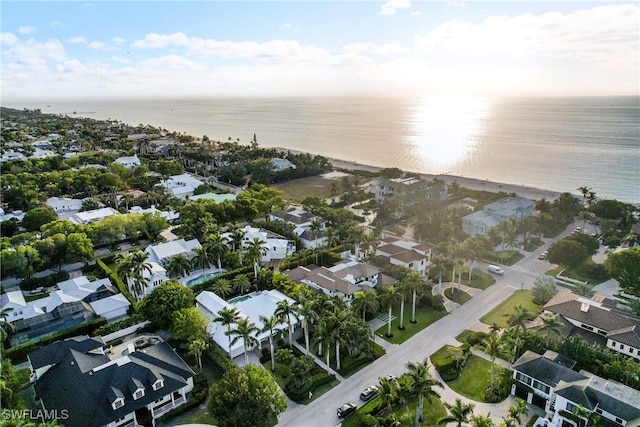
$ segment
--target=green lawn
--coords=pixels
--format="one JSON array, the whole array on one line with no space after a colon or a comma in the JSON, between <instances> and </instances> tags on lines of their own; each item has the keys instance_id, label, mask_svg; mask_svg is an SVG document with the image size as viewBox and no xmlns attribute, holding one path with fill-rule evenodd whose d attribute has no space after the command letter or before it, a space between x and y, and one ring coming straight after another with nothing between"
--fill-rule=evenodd
<instances>
[{"instance_id":1,"label":"green lawn","mask_svg":"<svg viewBox=\"0 0 640 427\"><path fill-rule=\"evenodd\" d=\"M465 343L467 340L467 338L481 333L466 329L454 338L461 343Z\"/></svg>"},{"instance_id":2,"label":"green lawn","mask_svg":"<svg viewBox=\"0 0 640 427\"><path fill-rule=\"evenodd\" d=\"M456 392L475 401L484 402L484 392L490 384L490 362L475 355L471 355L468 360L460 376L454 381L448 384Z\"/></svg>"},{"instance_id":3,"label":"green lawn","mask_svg":"<svg viewBox=\"0 0 640 427\"><path fill-rule=\"evenodd\" d=\"M463 291L459 290L455 288L447 288L444 292L445 297L454 302L459 304L463 304L472 298L469 294Z\"/></svg>"},{"instance_id":4,"label":"green lawn","mask_svg":"<svg viewBox=\"0 0 640 427\"><path fill-rule=\"evenodd\" d=\"M497 324L500 328L505 328L509 326L508 323L509 316L515 312L515 307L520 304L524 308L530 312L537 314L541 311L541 308L533 302L533 296L531 290L521 290L516 292L510 297L480 319L485 324L490 325Z\"/></svg>"},{"instance_id":5,"label":"green lawn","mask_svg":"<svg viewBox=\"0 0 640 427\"><path fill-rule=\"evenodd\" d=\"M317 176L304 178L297 179L283 183L272 184L272 186L284 192L284 198L291 201L300 202L305 198L311 196L315 196L323 198L331 197L331 183L335 181Z\"/></svg>"},{"instance_id":6,"label":"green lawn","mask_svg":"<svg viewBox=\"0 0 640 427\"><path fill-rule=\"evenodd\" d=\"M405 330L398 330L400 310L399 306L392 312L396 318L391 322L391 332L394 336L390 338L386 337L388 329L387 323L376 331L376 335L383 338L388 341L395 344L401 344L434 322L445 316L446 313L439 312L430 307L416 307L416 324L410 323L411 315L411 304L405 304L405 317L404 322Z\"/></svg>"},{"instance_id":7,"label":"green lawn","mask_svg":"<svg viewBox=\"0 0 640 427\"><path fill-rule=\"evenodd\" d=\"M446 409L440 399L434 397L431 402L425 398L423 413L424 419L420 426L428 427L437 425L438 421L447 415ZM407 417L406 407L401 404L395 406L393 412L401 426L414 426L415 416L415 410L418 402L417 398L409 400L409 407L410 415ZM356 413L353 413L344 420L341 425L343 427L353 427L358 425ZM356 412L365 410L379 404L379 398L376 397L359 408ZM434 387L435 391L438 391L438 387ZM356 402L358 405L363 402Z\"/></svg>"}]
</instances>

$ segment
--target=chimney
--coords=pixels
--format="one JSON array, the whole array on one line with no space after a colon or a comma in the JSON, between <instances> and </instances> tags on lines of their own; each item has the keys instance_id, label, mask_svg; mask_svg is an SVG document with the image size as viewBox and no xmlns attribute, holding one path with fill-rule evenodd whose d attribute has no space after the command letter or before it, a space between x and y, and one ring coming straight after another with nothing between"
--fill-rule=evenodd
<instances>
[{"instance_id":1,"label":"chimney","mask_svg":"<svg viewBox=\"0 0 640 427\"><path fill-rule=\"evenodd\" d=\"M582 302L581 305L581 311L586 313L587 312L589 308L589 304L585 302Z\"/></svg>"},{"instance_id":2,"label":"chimney","mask_svg":"<svg viewBox=\"0 0 640 427\"><path fill-rule=\"evenodd\" d=\"M136 351L135 347L133 343L129 343L127 346L128 354L134 353Z\"/></svg>"}]
</instances>

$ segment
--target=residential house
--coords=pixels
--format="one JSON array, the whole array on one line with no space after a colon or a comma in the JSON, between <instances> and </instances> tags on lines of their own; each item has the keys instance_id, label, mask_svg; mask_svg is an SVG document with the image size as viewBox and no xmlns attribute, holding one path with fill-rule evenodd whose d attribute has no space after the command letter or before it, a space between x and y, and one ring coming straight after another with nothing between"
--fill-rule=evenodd
<instances>
[{"instance_id":1,"label":"residential house","mask_svg":"<svg viewBox=\"0 0 640 427\"><path fill-rule=\"evenodd\" d=\"M229 194L207 193L202 194L189 196L189 200L195 201L200 200L210 200L216 203L221 203L225 201L229 201L231 202L235 201L237 196L234 194Z\"/></svg>"},{"instance_id":2,"label":"residential house","mask_svg":"<svg viewBox=\"0 0 640 427\"><path fill-rule=\"evenodd\" d=\"M336 275L333 271L325 267L317 267L313 266L307 267L300 266L293 269L282 272L295 282L304 284L316 290L331 296L337 296L342 298L348 305L353 298L354 294L362 289L360 286Z\"/></svg>"},{"instance_id":3,"label":"residential house","mask_svg":"<svg viewBox=\"0 0 640 427\"><path fill-rule=\"evenodd\" d=\"M293 232L297 235L300 240L301 245L306 249L313 249L327 245L327 239L325 222L315 215L303 209L296 209L289 211L284 211L280 210L270 213L269 218L270 221L278 221L287 224L293 228ZM312 224L314 220L319 222L320 226L319 230L312 230Z\"/></svg>"},{"instance_id":4,"label":"residential house","mask_svg":"<svg viewBox=\"0 0 640 427\"><path fill-rule=\"evenodd\" d=\"M61 282L56 285L57 289L51 292L46 297L27 302L24 297L22 291L10 291L0 296L0 308L11 308L6 319L17 331L11 338L12 344L27 342L43 335L70 328L100 316L104 317L109 321L114 321L126 316L130 308L130 304L106 278L90 282L86 276L82 276Z\"/></svg>"},{"instance_id":5,"label":"residential house","mask_svg":"<svg viewBox=\"0 0 640 427\"><path fill-rule=\"evenodd\" d=\"M443 201L447 199L448 195L448 185L444 181L436 179L429 181L425 181L419 178L413 177L387 179L389 178L378 177L371 182L373 189L375 200L380 202L387 198L400 195L415 195L417 201L426 199L433 200L439 200Z\"/></svg>"},{"instance_id":6,"label":"residential house","mask_svg":"<svg viewBox=\"0 0 640 427\"><path fill-rule=\"evenodd\" d=\"M34 411L45 411L61 414L65 417L64 424L71 426L95 427L102 426L114 427L155 426L159 417L186 402L186 396L193 388L193 371L175 352L168 344L162 342L137 351L132 345L128 354L107 356L98 339L85 337L77 337L55 343L33 352L28 356L34 380L35 406Z\"/></svg>"},{"instance_id":7,"label":"residential house","mask_svg":"<svg viewBox=\"0 0 640 427\"><path fill-rule=\"evenodd\" d=\"M49 207L57 214L59 218L66 218L78 212L82 209L82 200L63 197L49 197L46 202Z\"/></svg>"},{"instance_id":8,"label":"residential house","mask_svg":"<svg viewBox=\"0 0 640 427\"><path fill-rule=\"evenodd\" d=\"M128 156L122 157L115 159L114 163L116 163L126 167L127 168L133 168L137 167L141 165L141 160L137 157L137 153L132 156Z\"/></svg>"},{"instance_id":9,"label":"residential house","mask_svg":"<svg viewBox=\"0 0 640 427\"><path fill-rule=\"evenodd\" d=\"M611 380L604 379L584 370L577 372L573 369L576 361L549 350L542 355L527 350L511 367L514 373L515 384L512 388L512 393L526 398L527 402L543 407L549 416L545 426L552 427L560 427L577 426L576 411L580 406L590 413L601 416L600 426L640 426L640 391L634 389Z\"/></svg>"},{"instance_id":10,"label":"residential house","mask_svg":"<svg viewBox=\"0 0 640 427\"><path fill-rule=\"evenodd\" d=\"M28 159L27 158L23 153L12 150L7 150L2 153L2 155L0 158L0 162L13 161L25 161Z\"/></svg>"},{"instance_id":11,"label":"residential house","mask_svg":"<svg viewBox=\"0 0 640 427\"><path fill-rule=\"evenodd\" d=\"M380 245L376 249L376 255L381 257L387 262L393 265L399 265L420 273L421 276L426 276L431 258L432 251L427 245L420 243L390 237L382 240Z\"/></svg>"},{"instance_id":12,"label":"residential house","mask_svg":"<svg viewBox=\"0 0 640 427\"><path fill-rule=\"evenodd\" d=\"M584 297L565 289L557 293L544 307L544 315L557 314L565 326L562 331L565 336L579 334L590 343L605 346L617 352L640 360L640 319L628 310L618 308L616 301L599 295L589 298Z\"/></svg>"},{"instance_id":13,"label":"residential house","mask_svg":"<svg viewBox=\"0 0 640 427\"><path fill-rule=\"evenodd\" d=\"M272 170L275 172L281 172L285 170L292 169L297 169L297 166L288 160L287 159L277 158L272 158L271 161Z\"/></svg>"},{"instance_id":14,"label":"residential house","mask_svg":"<svg viewBox=\"0 0 640 427\"><path fill-rule=\"evenodd\" d=\"M86 225L92 223L97 222L114 215L121 215L115 208L107 207L93 210L78 212L69 217L69 219L72 223Z\"/></svg>"},{"instance_id":15,"label":"residential house","mask_svg":"<svg viewBox=\"0 0 640 427\"><path fill-rule=\"evenodd\" d=\"M154 289L159 286L163 283L169 280L167 273L165 268L156 262L151 261L149 264L150 271L144 270L142 274L144 284L142 287L141 292L138 298L141 299L147 295Z\"/></svg>"},{"instance_id":16,"label":"residential house","mask_svg":"<svg viewBox=\"0 0 640 427\"><path fill-rule=\"evenodd\" d=\"M193 177L187 173L173 176L165 180L162 180L159 185L165 188L168 193L173 196L182 199L189 196L193 196L195 189L204 184L204 182Z\"/></svg>"},{"instance_id":17,"label":"residential house","mask_svg":"<svg viewBox=\"0 0 640 427\"><path fill-rule=\"evenodd\" d=\"M375 289L378 284L382 284L382 274L378 268L371 264L354 260L348 260L337 264L327 269L330 271L337 277L359 286L366 286Z\"/></svg>"},{"instance_id":18,"label":"residential house","mask_svg":"<svg viewBox=\"0 0 640 427\"><path fill-rule=\"evenodd\" d=\"M480 235L487 237L489 230L497 226L502 222L511 220L520 221L534 213L535 201L533 200L521 197L509 197L497 201L484 206L482 210L463 217L462 222L462 229L471 236Z\"/></svg>"},{"instance_id":19,"label":"residential house","mask_svg":"<svg viewBox=\"0 0 640 427\"><path fill-rule=\"evenodd\" d=\"M148 246L145 250L149 255L148 261L157 263L163 267L167 267L171 259L172 258L178 255L182 255L190 259L195 256L195 250L201 247L201 245L197 239L186 241L182 239L172 241Z\"/></svg>"},{"instance_id":20,"label":"residential house","mask_svg":"<svg viewBox=\"0 0 640 427\"><path fill-rule=\"evenodd\" d=\"M265 242L263 246L266 250L262 256L260 261L263 263L268 263L272 261L281 260L285 259L289 255L295 253L296 247L296 242L269 230L254 227L247 225L243 228L244 234L241 244L243 248L247 247L249 243L257 239ZM221 235L231 242L231 232L226 232ZM231 247L231 243L227 244Z\"/></svg>"},{"instance_id":21,"label":"residential house","mask_svg":"<svg viewBox=\"0 0 640 427\"><path fill-rule=\"evenodd\" d=\"M16 210L11 212L5 213L4 209L0 207L0 222L8 221L14 219L18 221L19 222L21 222L25 215L25 214L26 213L21 210Z\"/></svg>"},{"instance_id":22,"label":"residential house","mask_svg":"<svg viewBox=\"0 0 640 427\"><path fill-rule=\"evenodd\" d=\"M234 340L227 335L227 326L213 321L218 316L218 312L224 308L237 308L241 317L249 319L258 329L262 329L263 323L259 316L270 317L276 312L278 302L286 300L293 305L295 301L277 290L256 292L226 301L211 291L203 291L196 298L196 307L211 320L210 329L211 337L232 359L244 353L243 341L239 340L230 346L230 341ZM268 343L269 331L258 332L256 337L260 343L260 349L264 343ZM293 328L297 327L303 318L297 318L291 314L290 318ZM284 322L275 327L280 331L288 330L288 323ZM232 331L236 325L231 326Z\"/></svg>"},{"instance_id":23,"label":"residential house","mask_svg":"<svg viewBox=\"0 0 640 427\"><path fill-rule=\"evenodd\" d=\"M154 204L150 207L145 209L139 206L134 206L129 209L129 214L143 214L148 213L153 215L157 214L168 221L168 222L172 222L178 220L180 216L178 212L172 210L168 211L161 211L156 208Z\"/></svg>"}]
</instances>

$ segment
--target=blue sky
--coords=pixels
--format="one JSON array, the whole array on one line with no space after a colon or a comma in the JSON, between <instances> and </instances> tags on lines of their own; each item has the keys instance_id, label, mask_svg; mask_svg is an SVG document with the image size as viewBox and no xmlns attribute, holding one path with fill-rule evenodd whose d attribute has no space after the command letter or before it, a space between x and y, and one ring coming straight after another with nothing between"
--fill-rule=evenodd
<instances>
[{"instance_id":1,"label":"blue sky","mask_svg":"<svg viewBox=\"0 0 640 427\"><path fill-rule=\"evenodd\" d=\"M385 2L360 1L220 2L211 1L61 2L1 1L1 94L5 100L101 97L238 96L379 94L408 95L437 94L474 95L614 95L639 93L639 48L640 6L635 2L538 2L426 1L392 0Z\"/></svg>"}]
</instances>

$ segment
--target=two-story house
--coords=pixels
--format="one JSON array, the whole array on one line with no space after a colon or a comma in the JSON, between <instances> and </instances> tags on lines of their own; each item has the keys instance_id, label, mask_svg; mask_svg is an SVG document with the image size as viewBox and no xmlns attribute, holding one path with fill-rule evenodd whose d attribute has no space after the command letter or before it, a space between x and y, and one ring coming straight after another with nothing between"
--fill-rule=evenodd
<instances>
[{"instance_id":1,"label":"two-story house","mask_svg":"<svg viewBox=\"0 0 640 427\"><path fill-rule=\"evenodd\" d=\"M426 276L431 258L431 248L421 243L413 242L390 237L382 240L381 244L376 249L376 255L381 257L387 262L393 265L398 265L420 273L421 276Z\"/></svg>"},{"instance_id":2,"label":"two-story house","mask_svg":"<svg viewBox=\"0 0 640 427\"><path fill-rule=\"evenodd\" d=\"M511 220L520 221L534 213L535 201L533 200L521 197L509 197L497 201L484 206L482 210L463 217L462 222L462 230L471 236L479 235L488 236L489 230L497 226L502 222Z\"/></svg>"},{"instance_id":3,"label":"two-story house","mask_svg":"<svg viewBox=\"0 0 640 427\"><path fill-rule=\"evenodd\" d=\"M144 250L149 254L148 261L158 263L160 266L165 267L169 264L171 259L176 256L182 255L190 259L195 256L195 250L201 247L201 245L197 239L186 241L182 239L172 241L149 246Z\"/></svg>"},{"instance_id":4,"label":"two-story house","mask_svg":"<svg viewBox=\"0 0 640 427\"><path fill-rule=\"evenodd\" d=\"M300 208L287 211L280 210L272 212L269 216L269 221L279 221L289 225L293 228L293 231L298 237L302 246L307 249L314 249L320 247L326 246L327 242L326 227L325 222L315 215ZM316 230L312 224L316 221L319 226Z\"/></svg>"},{"instance_id":5,"label":"two-story house","mask_svg":"<svg viewBox=\"0 0 640 427\"><path fill-rule=\"evenodd\" d=\"M448 185L444 181L436 179L429 181L425 181L419 178L414 177L398 178L389 179L389 178L378 177L371 182L373 189L375 200L380 202L389 197L407 195L414 195L416 200L422 200L426 199L433 200L447 200L448 194Z\"/></svg>"},{"instance_id":6,"label":"two-story house","mask_svg":"<svg viewBox=\"0 0 640 427\"><path fill-rule=\"evenodd\" d=\"M131 345L127 355L112 355L111 359L104 351L101 339L84 337L71 338L34 351L28 356L32 375L33 388L35 395L35 410L58 414L64 425L90 427L106 426L111 427L155 426L159 417L186 402L186 394L192 390L194 373L169 345L163 342L137 351Z\"/></svg>"}]
</instances>

